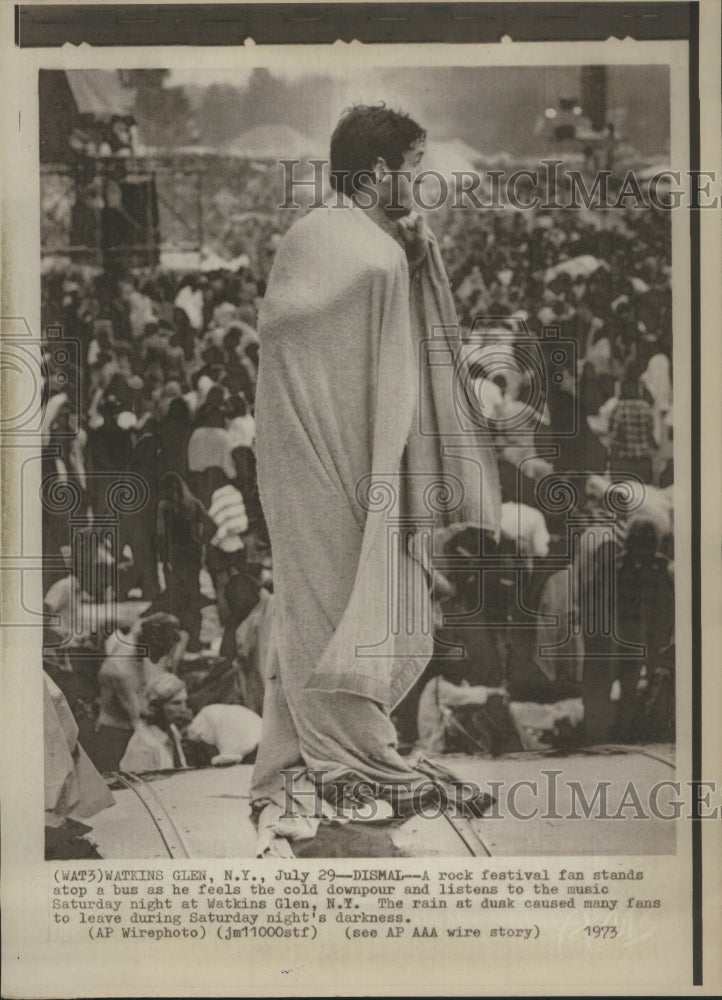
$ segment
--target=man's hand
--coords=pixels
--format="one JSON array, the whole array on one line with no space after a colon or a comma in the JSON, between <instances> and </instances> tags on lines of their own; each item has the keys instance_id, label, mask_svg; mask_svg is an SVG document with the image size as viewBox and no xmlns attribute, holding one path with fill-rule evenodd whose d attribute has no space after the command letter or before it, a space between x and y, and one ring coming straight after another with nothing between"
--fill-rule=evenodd
<instances>
[{"instance_id":1,"label":"man's hand","mask_svg":"<svg viewBox=\"0 0 722 1000\"><path fill-rule=\"evenodd\" d=\"M416 266L425 258L428 248L428 233L423 218L418 212L413 211L398 220L399 233L403 241L408 261L410 266Z\"/></svg>"}]
</instances>

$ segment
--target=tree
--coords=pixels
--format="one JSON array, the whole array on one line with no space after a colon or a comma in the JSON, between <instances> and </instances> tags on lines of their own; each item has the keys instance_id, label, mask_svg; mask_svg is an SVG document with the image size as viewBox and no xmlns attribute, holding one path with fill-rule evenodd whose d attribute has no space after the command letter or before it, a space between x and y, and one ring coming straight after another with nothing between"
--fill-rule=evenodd
<instances>
[{"instance_id":1,"label":"tree","mask_svg":"<svg viewBox=\"0 0 722 1000\"><path fill-rule=\"evenodd\" d=\"M168 87L166 83L170 71L166 69L156 70L133 70L124 72L124 81L136 88L136 97L133 111L142 141L149 146L170 147L184 145L194 141L194 123L190 103L183 87Z\"/></svg>"},{"instance_id":2,"label":"tree","mask_svg":"<svg viewBox=\"0 0 722 1000\"><path fill-rule=\"evenodd\" d=\"M199 106L198 117L200 142L205 145L222 146L232 141L247 127L248 121L245 95L242 89L226 84L213 84L206 89Z\"/></svg>"}]
</instances>

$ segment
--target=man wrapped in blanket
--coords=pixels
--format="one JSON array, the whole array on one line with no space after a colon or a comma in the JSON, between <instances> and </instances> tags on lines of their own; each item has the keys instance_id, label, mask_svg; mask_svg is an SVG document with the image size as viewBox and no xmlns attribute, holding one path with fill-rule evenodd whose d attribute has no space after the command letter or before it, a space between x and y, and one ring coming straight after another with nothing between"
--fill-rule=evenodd
<instances>
[{"instance_id":1,"label":"man wrapped in blanket","mask_svg":"<svg viewBox=\"0 0 722 1000\"><path fill-rule=\"evenodd\" d=\"M259 318L260 356L256 409L259 489L271 539L276 600L274 656L267 675L263 728L251 793L262 836L260 853L278 850L278 837L291 840L313 836L319 821L318 803L352 802L360 781L376 800L391 802L396 813L411 809L416 792L431 785L423 762L400 756L390 713L421 675L433 649L430 557L431 527L463 522L479 528L479 537L499 538L500 498L495 453L482 416L460 415L458 386L462 384L463 360L454 305L436 240L413 208L414 183L424 151L425 131L406 115L382 106L352 108L342 117L331 138L331 200L294 223L280 244ZM304 775L321 790L317 799L304 788ZM290 780L295 808L287 808Z\"/></svg>"}]
</instances>

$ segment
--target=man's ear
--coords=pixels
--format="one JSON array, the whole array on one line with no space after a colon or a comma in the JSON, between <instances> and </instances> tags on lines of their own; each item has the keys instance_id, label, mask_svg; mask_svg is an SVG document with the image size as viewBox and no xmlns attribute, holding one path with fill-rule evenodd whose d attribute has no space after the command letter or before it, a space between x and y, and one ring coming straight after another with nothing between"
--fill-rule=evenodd
<instances>
[{"instance_id":1,"label":"man's ear","mask_svg":"<svg viewBox=\"0 0 722 1000\"><path fill-rule=\"evenodd\" d=\"M376 177L377 181L382 179L384 174L388 173L389 169L387 163L383 157L378 157L373 166L373 169L377 176Z\"/></svg>"}]
</instances>

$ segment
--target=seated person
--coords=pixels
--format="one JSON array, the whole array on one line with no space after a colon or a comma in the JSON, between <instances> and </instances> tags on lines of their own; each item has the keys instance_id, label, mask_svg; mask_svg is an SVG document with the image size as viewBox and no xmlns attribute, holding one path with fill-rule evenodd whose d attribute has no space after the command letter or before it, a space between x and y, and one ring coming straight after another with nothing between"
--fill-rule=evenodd
<instances>
[{"instance_id":1,"label":"seated person","mask_svg":"<svg viewBox=\"0 0 722 1000\"><path fill-rule=\"evenodd\" d=\"M504 752L512 752L521 748L509 717L507 692L504 687L471 686L463 679L460 684L448 680L438 674L426 684L420 697L418 709L418 746L432 753L456 752L469 753L490 753L495 756Z\"/></svg>"},{"instance_id":2,"label":"seated person","mask_svg":"<svg viewBox=\"0 0 722 1000\"><path fill-rule=\"evenodd\" d=\"M144 689L153 676L164 673L173 667L175 653L183 647L178 620L172 615L159 613L137 620L126 634L119 630L108 640L106 657L98 673L100 692L100 710L97 722L93 754L94 763L102 773L117 769L135 729L143 724Z\"/></svg>"},{"instance_id":3,"label":"seated person","mask_svg":"<svg viewBox=\"0 0 722 1000\"><path fill-rule=\"evenodd\" d=\"M143 692L146 704L142 722L136 726L120 763L120 771L139 772L183 768L187 765L182 746L180 728L184 728L191 718L187 703L187 691L184 683L172 673L164 672L153 677L147 684Z\"/></svg>"},{"instance_id":4,"label":"seated person","mask_svg":"<svg viewBox=\"0 0 722 1000\"><path fill-rule=\"evenodd\" d=\"M215 766L241 762L255 751L260 739L262 720L256 713L240 705L214 703L203 706L188 727L186 733L186 754L189 760L199 765L206 762L202 755L204 749L210 756L210 763Z\"/></svg>"}]
</instances>

